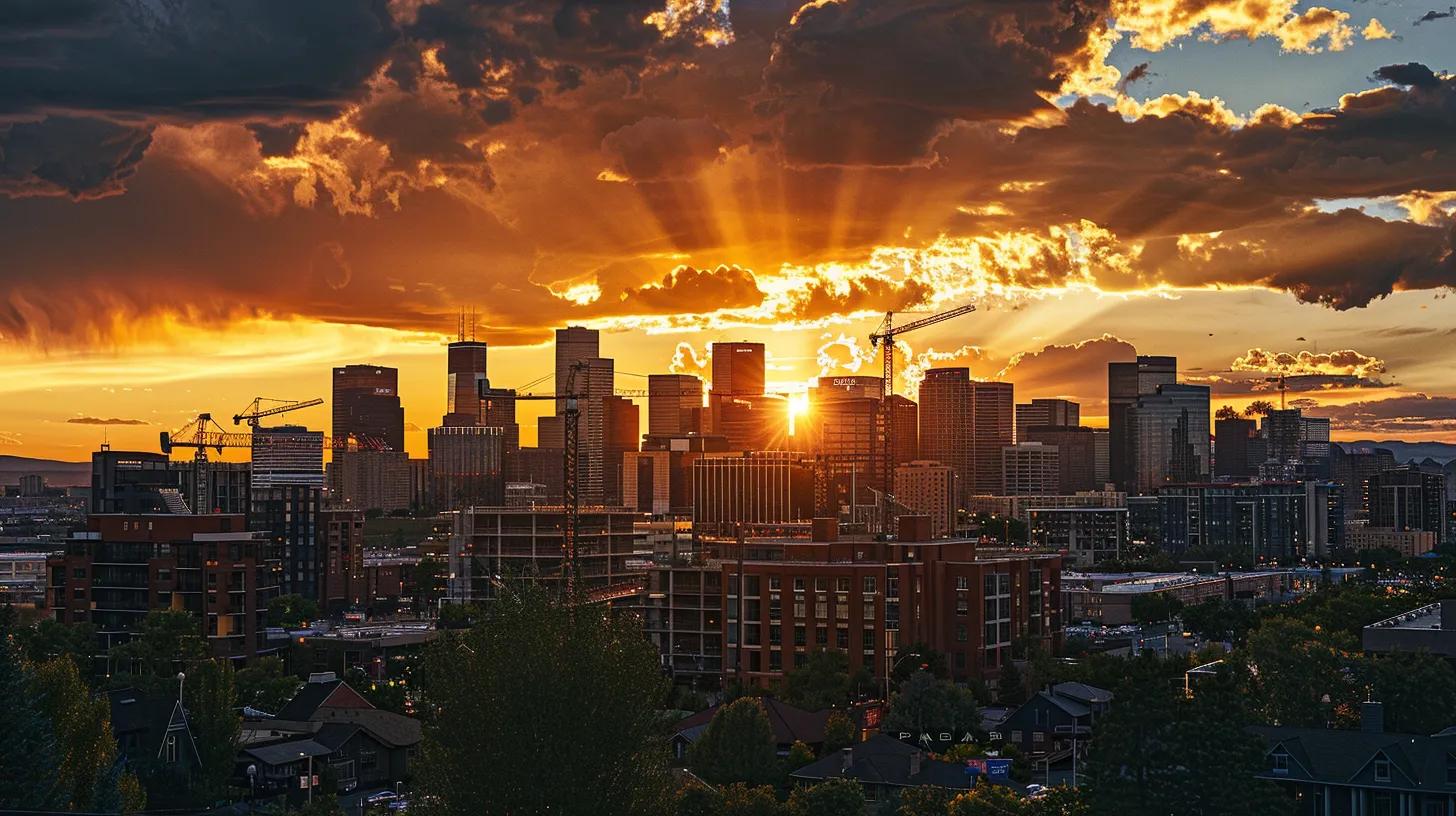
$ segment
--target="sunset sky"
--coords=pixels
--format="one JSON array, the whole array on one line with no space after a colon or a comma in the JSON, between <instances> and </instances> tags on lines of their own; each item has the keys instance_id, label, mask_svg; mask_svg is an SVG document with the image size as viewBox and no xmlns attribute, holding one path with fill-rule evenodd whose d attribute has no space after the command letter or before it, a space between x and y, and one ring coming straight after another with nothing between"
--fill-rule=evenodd
<instances>
[{"instance_id":1,"label":"sunset sky","mask_svg":"<svg viewBox=\"0 0 1456 816\"><path fill-rule=\"evenodd\" d=\"M328 399L331 365L369 362L399 367L411 454L424 455L424 428L438 423L446 401L445 351L462 309L475 310L494 386L517 387L551 373L551 329L569 322L599 327L622 389L644 389L646 373L701 370L713 340L767 342L772 388L795 391L820 374L879 371L865 338L886 310L936 310L974 301L976 313L909 336L900 388L913 393L918 371L934 365L969 365L975 377L1014 381L1018 400L1059 395L1078 400L1092 425L1105 415L1106 363L1141 353L1177 355L1184 380L1212 384L1216 406L1276 397L1265 378L1289 374L1290 398L1333 420L1337 439L1456 439L1456 121L1456 10L1427 0L976 0L727 0L279 2L244 0L166 4L149 0L19 0L0 11L0 454L83 460L100 443L156 451L158 434L206 410L227 418L256 396ZM327 406L293 416L327 429ZM523 442L534 441L534 423L523 410Z\"/></svg>"}]
</instances>

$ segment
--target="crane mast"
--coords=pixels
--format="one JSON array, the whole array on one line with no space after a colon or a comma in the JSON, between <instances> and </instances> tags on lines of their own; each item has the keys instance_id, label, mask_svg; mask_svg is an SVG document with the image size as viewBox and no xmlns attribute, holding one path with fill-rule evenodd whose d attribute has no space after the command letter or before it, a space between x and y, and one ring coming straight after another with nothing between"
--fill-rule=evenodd
<instances>
[{"instance_id":1,"label":"crane mast","mask_svg":"<svg viewBox=\"0 0 1456 816\"><path fill-rule=\"evenodd\" d=\"M881 410L883 427L881 464L883 489L880 493L880 518L882 535L890 535L893 526L892 519L894 505L893 490L894 422L892 400L894 393L894 370L895 340L899 335L904 334L973 312L977 308L972 304L965 304L953 309L909 322L898 327L894 325L894 312L887 311L883 320L877 329L869 335L871 347L880 347L882 351L883 371L881 389Z\"/></svg>"}]
</instances>

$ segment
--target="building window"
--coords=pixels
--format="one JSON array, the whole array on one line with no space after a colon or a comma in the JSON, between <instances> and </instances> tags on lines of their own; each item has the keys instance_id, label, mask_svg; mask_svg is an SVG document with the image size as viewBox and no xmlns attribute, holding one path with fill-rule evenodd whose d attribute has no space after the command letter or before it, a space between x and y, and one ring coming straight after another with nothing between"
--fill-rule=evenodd
<instances>
[{"instance_id":1,"label":"building window","mask_svg":"<svg viewBox=\"0 0 1456 816\"><path fill-rule=\"evenodd\" d=\"M836 643L838 649L845 650L849 650L849 632L847 628L838 628L836 631Z\"/></svg>"},{"instance_id":2,"label":"building window","mask_svg":"<svg viewBox=\"0 0 1456 816\"><path fill-rule=\"evenodd\" d=\"M824 647L828 645L828 631L826 627L821 626L816 628L816 644L819 646Z\"/></svg>"},{"instance_id":3,"label":"building window","mask_svg":"<svg viewBox=\"0 0 1456 816\"><path fill-rule=\"evenodd\" d=\"M827 620L829 616L827 602L821 601L816 603L816 611L815 615L818 620Z\"/></svg>"},{"instance_id":4,"label":"building window","mask_svg":"<svg viewBox=\"0 0 1456 816\"><path fill-rule=\"evenodd\" d=\"M840 593L847 593L850 591L851 579L847 577L841 577L836 579L836 591Z\"/></svg>"},{"instance_id":5,"label":"building window","mask_svg":"<svg viewBox=\"0 0 1456 816\"><path fill-rule=\"evenodd\" d=\"M1389 782L1391 779L1391 767L1388 759L1381 757L1377 757L1374 761L1373 765L1374 773L1374 780L1382 782Z\"/></svg>"},{"instance_id":6,"label":"building window","mask_svg":"<svg viewBox=\"0 0 1456 816\"><path fill-rule=\"evenodd\" d=\"M769 588L776 591L781 589L781 577L777 576L769 576Z\"/></svg>"},{"instance_id":7,"label":"building window","mask_svg":"<svg viewBox=\"0 0 1456 816\"><path fill-rule=\"evenodd\" d=\"M876 578L873 576L864 576L862 581L863 585L863 592L868 594L876 592Z\"/></svg>"},{"instance_id":8,"label":"building window","mask_svg":"<svg viewBox=\"0 0 1456 816\"><path fill-rule=\"evenodd\" d=\"M796 601L793 606L793 612L796 619L801 620L805 618L806 614L806 604L802 601Z\"/></svg>"},{"instance_id":9,"label":"building window","mask_svg":"<svg viewBox=\"0 0 1456 816\"><path fill-rule=\"evenodd\" d=\"M955 631L955 637L957 642L961 642L963 643L968 641L968 633L966 625L957 623Z\"/></svg>"},{"instance_id":10,"label":"building window","mask_svg":"<svg viewBox=\"0 0 1456 816\"><path fill-rule=\"evenodd\" d=\"M175 764L178 760L178 742L176 734L168 734L165 739L164 746L164 762L167 764Z\"/></svg>"},{"instance_id":11,"label":"building window","mask_svg":"<svg viewBox=\"0 0 1456 816\"><path fill-rule=\"evenodd\" d=\"M793 589L797 592L804 592L806 583L805 579L801 577L793 578Z\"/></svg>"},{"instance_id":12,"label":"building window","mask_svg":"<svg viewBox=\"0 0 1456 816\"><path fill-rule=\"evenodd\" d=\"M770 646L779 646L782 642L782 628L777 626L772 626L770 629Z\"/></svg>"},{"instance_id":13,"label":"building window","mask_svg":"<svg viewBox=\"0 0 1456 816\"><path fill-rule=\"evenodd\" d=\"M782 671L782 656L781 652L775 650L769 652L769 671Z\"/></svg>"},{"instance_id":14,"label":"building window","mask_svg":"<svg viewBox=\"0 0 1456 816\"><path fill-rule=\"evenodd\" d=\"M968 576L956 576L956 590L969 590Z\"/></svg>"},{"instance_id":15,"label":"building window","mask_svg":"<svg viewBox=\"0 0 1456 816\"><path fill-rule=\"evenodd\" d=\"M800 625L794 627L794 633L793 638L795 647L796 646L802 647L806 645L806 628Z\"/></svg>"},{"instance_id":16,"label":"building window","mask_svg":"<svg viewBox=\"0 0 1456 816\"><path fill-rule=\"evenodd\" d=\"M375 750L360 750L359 759L359 766L364 771L371 771L376 767L377 755Z\"/></svg>"},{"instance_id":17,"label":"building window","mask_svg":"<svg viewBox=\"0 0 1456 816\"><path fill-rule=\"evenodd\" d=\"M823 577L817 577L815 581L815 591L820 592L826 591L828 585L827 578Z\"/></svg>"},{"instance_id":18,"label":"building window","mask_svg":"<svg viewBox=\"0 0 1456 816\"><path fill-rule=\"evenodd\" d=\"M1272 769L1275 774L1286 774L1288 771L1288 754L1281 749L1272 754Z\"/></svg>"},{"instance_id":19,"label":"building window","mask_svg":"<svg viewBox=\"0 0 1456 816\"><path fill-rule=\"evenodd\" d=\"M1446 772L1447 784L1451 784L1456 785L1456 752L1450 752L1446 754Z\"/></svg>"}]
</instances>

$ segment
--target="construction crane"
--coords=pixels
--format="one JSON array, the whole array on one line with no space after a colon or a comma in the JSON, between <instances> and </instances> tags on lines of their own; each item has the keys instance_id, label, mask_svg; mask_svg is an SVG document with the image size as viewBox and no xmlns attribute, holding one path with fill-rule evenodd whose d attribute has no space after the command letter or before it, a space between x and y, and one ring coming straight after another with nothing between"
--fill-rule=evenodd
<instances>
[{"instance_id":1,"label":"construction crane","mask_svg":"<svg viewBox=\"0 0 1456 816\"><path fill-rule=\"evenodd\" d=\"M894 394L894 345L897 337L975 311L974 303L961 306L898 326L893 325L894 312L887 311L881 324L869 337L871 348L880 347L882 351L883 365L883 378L881 392L881 407L884 428L882 464L883 488L881 495L881 532L886 535L890 534L892 526L893 498L893 419L891 398Z\"/></svg>"},{"instance_id":2,"label":"construction crane","mask_svg":"<svg viewBox=\"0 0 1456 816\"><path fill-rule=\"evenodd\" d=\"M297 401L256 397L251 403L238 414L233 415L233 421L236 426L246 421L249 426L256 429L259 425L260 419L314 406L322 405L324 400L320 398L315 398Z\"/></svg>"},{"instance_id":3,"label":"construction crane","mask_svg":"<svg viewBox=\"0 0 1456 816\"><path fill-rule=\"evenodd\" d=\"M272 445L294 445L312 448L314 441L291 434L270 434L266 430L258 431L255 419L246 412L235 417L235 422L246 419L254 429L252 433L228 431L214 420L211 413L204 412L178 430L160 433L160 450L169 455L175 448L193 448L194 480L191 506L195 512L204 512L208 504L209 448L220 454L225 449L252 449L258 440L265 440ZM324 436L322 440L323 447L336 450L387 450L388 446L381 440L371 436L357 437L352 436L336 439ZM297 407L307 407L311 404L321 404L322 399L290 404ZM273 410L267 413L253 412L262 417L284 412Z\"/></svg>"}]
</instances>

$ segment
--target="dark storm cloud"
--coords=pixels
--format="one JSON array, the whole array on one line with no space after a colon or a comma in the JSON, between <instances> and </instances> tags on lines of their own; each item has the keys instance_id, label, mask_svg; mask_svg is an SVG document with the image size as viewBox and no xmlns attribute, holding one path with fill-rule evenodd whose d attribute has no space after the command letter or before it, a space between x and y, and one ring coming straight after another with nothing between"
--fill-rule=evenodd
<instances>
[{"instance_id":1,"label":"dark storm cloud","mask_svg":"<svg viewBox=\"0 0 1456 816\"><path fill-rule=\"evenodd\" d=\"M142 426L151 424L144 420L127 418L104 418L87 416L67 418L66 422L70 424L105 426Z\"/></svg>"},{"instance_id":2,"label":"dark storm cloud","mask_svg":"<svg viewBox=\"0 0 1456 816\"><path fill-rule=\"evenodd\" d=\"M127 0L67 0L51 12L29 1L0 17L7 55L0 70L0 116L52 112L209 119L219 117L331 115L345 102L356 97L364 80L378 67L396 36L384 0L312 0L306 3L271 0L205 0L167 4Z\"/></svg>"},{"instance_id":3,"label":"dark storm cloud","mask_svg":"<svg viewBox=\"0 0 1456 816\"><path fill-rule=\"evenodd\" d=\"M728 135L705 118L683 120L660 117L649 117L607 134L602 141L602 152L607 156L612 170L623 177L636 181L655 181L691 177L720 157L720 152L728 143Z\"/></svg>"},{"instance_id":4,"label":"dark storm cloud","mask_svg":"<svg viewBox=\"0 0 1456 816\"><path fill-rule=\"evenodd\" d=\"M1382 399L1357 402L1336 406L1315 406L1305 410L1310 415L1330 418L1332 427L1339 430L1385 433L1399 433L1448 430L1456 427L1456 398L1415 394Z\"/></svg>"},{"instance_id":5,"label":"dark storm cloud","mask_svg":"<svg viewBox=\"0 0 1456 816\"><path fill-rule=\"evenodd\" d=\"M625 289L619 301L625 314L673 314L724 308L744 308L758 305L762 301L763 295L752 272L735 266L723 265L713 270L700 270L686 266L672 270L659 281L641 287Z\"/></svg>"},{"instance_id":6,"label":"dark storm cloud","mask_svg":"<svg viewBox=\"0 0 1456 816\"><path fill-rule=\"evenodd\" d=\"M1070 397L1089 407L1106 405L1107 363L1133 360L1138 352L1132 343L1112 334L1104 335L1070 344L1051 344L1034 351L1020 352L1011 357L994 379L1017 382L1019 397ZM1031 390L1027 391L1021 385L1026 384Z\"/></svg>"},{"instance_id":7,"label":"dark storm cloud","mask_svg":"<svg viewBox=\"0 0 1456 816\"><path fill-rule=\"evenodd\" d=\"M94 198L120 192L124 181L132 175L151 141L151 127L132 127L98 119L56 116L34 121L0 125L0 194L16 197L35 195L67 195L74 199Z\"/></svg>"},{"instance_id":8,"label":"dark storm cloud","mask_svg":"<svg viewBox=\"0 0 1456 816\"><path fill-rule=\"evenodd\" d=\"M1440 80L1431 69L1421 63L1412 62L1408 63L1383 66L1375 71L1373 75L1374 79L1396 84L1424 88L1435 88L1439 86Z\"/></svg>"},{"instance_id":9,"label":"dark storm cloud","mask_svg":"<svg viewBox=\"0 0 1456 816\"><path fill-rule=\"evenodd\" d=\"M1419 25L1423 23L1428 22L1456 17L1456 6L1448 7L1447 11L1432 10L1428 11L1416 20L1412 25Z\"/></svg>"},{"instance_id":10,"label":"dark storm cloud","mask_svg":"<svg viewBox=\"0 0 1456 816\"><path fill-rule=\"evenodd\" d=\"M801 166L856 164L905 167L932 161L931 145L955 121L1005 120L1052 109L1040 94L1058 90L1065 61L1087 48L1088 34L1103 23L1108 4L1091 0L1071 2L1045 0L972 2L925 0L884 3L867 0L847 1L806 5L778 36L764 76L764 92L758 111L777 120L779 138L788 162Z\"/></svg>"}]
</instances>

